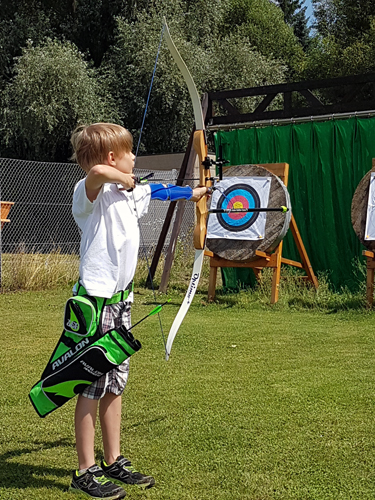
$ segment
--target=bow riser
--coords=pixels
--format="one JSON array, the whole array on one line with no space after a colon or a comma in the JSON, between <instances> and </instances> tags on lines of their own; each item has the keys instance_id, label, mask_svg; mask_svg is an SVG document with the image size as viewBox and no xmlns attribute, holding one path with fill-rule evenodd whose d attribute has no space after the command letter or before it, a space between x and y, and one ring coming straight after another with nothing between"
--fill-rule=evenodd
<instances>
[{"instance_id":1,"label":"bow riser","mask_svg":"<svg viewBox=\"0 0 375 500\"><path fill-rule=\"evenodd\" d=\"M194 133L193 144L194 150L197 154L199 163L199 177L200 181L199 185L202 186L211 187L212 182L207 179L211 177L209 168L204 168L203 162L208 155L207 143L205 133L203 130L199 130ZM195 249L199 250L204 250L207 228L207 200L204 195L196 204L196 213L197 221L193 235L193 241Z\"/></svg>"}]
</instances>

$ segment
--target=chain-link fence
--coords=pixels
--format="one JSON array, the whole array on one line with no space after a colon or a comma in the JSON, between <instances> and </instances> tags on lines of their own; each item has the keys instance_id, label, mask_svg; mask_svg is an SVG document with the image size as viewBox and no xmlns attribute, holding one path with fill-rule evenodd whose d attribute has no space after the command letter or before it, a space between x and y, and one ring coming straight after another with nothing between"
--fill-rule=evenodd
<instances>
[{"instance_id":1,"label":"chain-link fence","mask_svg":"<svg viewBox=\"0 0 375 500\"><path fill-rule=\"evenodd\" d=\"M76 273L79 253L80 235L71 212L72 197L75 184L85 175L78 165L71 163L51 163L27 161L11 159L0 159L0 201L14 202L8 216L10 222L5 222L0 233L0 287L5 277L6 269L5 262L17 266L20 255L46 256L41 267L49 266L48 256L52 254L73 256L70 260L74 269L69 271ZM141 245L151 258L155 249L168 208L168 203L155 200L150 203L148 214L140 219L141 237ZM187 203L180 232L180 238L190 238L194 221L194 205ZM153 171L155 175L155 181L173 183L179 174L177 170L167 171L135 170L135 175L146 175ZM165 250L169 242L171 228L173 228L173 219L165 243Z\"/></svg>"}]
</instances>

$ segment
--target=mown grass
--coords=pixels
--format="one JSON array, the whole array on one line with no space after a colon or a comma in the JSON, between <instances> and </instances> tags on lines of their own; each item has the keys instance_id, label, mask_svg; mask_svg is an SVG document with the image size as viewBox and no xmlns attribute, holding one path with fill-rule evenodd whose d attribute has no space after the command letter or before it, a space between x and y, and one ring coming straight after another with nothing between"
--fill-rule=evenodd
<instances>
[{"instance_id":1,"label":"mown grass","mask_svg":"<svg viewBox=\"0 0 375 500\"><path fill-rule=\"evenodd\" d=\"M158 485L145 493L128 486L128 499L181 500L284 500L373 499L375 494L374 353L374 315L362 307L333 299L330 307L312 307L308 296L294 303L292 293L280 293L280 302L273 308L259 291L218 296L217 303L207 305L205 284L200 289L174 343L170 360L165 362L161 335L157 318L152 317L134 329L134 335L142 341L143 347L132 359L130 380L124 396L122 433L124 454L130 457L136 466L154 475ZM0 298L0 358L1 370L0 401L0 498L40 500L77 498L67 492L71 471L76 465L73 425L74 400L44 419L39 419L27 398L28 390L38 379L61 331L63 304L70 294L68 287L47 292L22 292L2 294ZM170 289L171 304L165 307L160 316L166 334L183 298L183 285L176 282ZM137 286L133 314L134 322L153 308L154 299L151 291ZM99 460L101 453L99 428L95 447Z\"/></svg>"}]
</instances>

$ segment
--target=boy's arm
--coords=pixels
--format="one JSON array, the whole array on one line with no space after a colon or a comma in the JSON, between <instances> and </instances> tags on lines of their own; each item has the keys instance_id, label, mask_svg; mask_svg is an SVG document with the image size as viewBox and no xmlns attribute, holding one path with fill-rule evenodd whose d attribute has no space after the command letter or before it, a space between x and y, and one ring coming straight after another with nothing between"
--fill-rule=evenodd
<instances>
[{"instance_id":1,"label":"boy's arm","mask_svg":"<svg viewBox=\"0 0 375 500\"><path fill-rule=\"evenodd\" d=\"M158 199L164 201L170 200L171 201L175 201L184 199L189 200L196 202L200 200L203 196L207 194L209 188L203 187L198 187L193 189L189 186L178 186L170 184L166 185L160 184L150 184L151 192L151 199Z\"/></svg>"},{"instance_id":2,"label":"boy's arm","mask_svg":"<svg viewBox=\"0 0 375 500\"><path fill-rule=\"evenodd\" d=\"M97 197L103 184L108 183L121 183L125 189L135 188L135 184L134 175L124 173L110 166L102 164L98 164L91 168L86 178L85 182L86 194L88 199L93 202Z\"/></svg>"}]
</instances>

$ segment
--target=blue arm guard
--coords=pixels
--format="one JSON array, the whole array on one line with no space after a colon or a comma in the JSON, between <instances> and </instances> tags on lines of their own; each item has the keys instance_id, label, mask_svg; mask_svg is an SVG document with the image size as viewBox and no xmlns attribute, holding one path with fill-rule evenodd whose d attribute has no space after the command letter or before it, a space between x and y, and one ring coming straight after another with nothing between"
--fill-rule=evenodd
<instances>
[{"instance_id":1,"label":"blue arm guard","mask_svg":"<svg viewBox=\"0 0 375 500\"><path fill-rule=\"evenodd\" d=\"M164 201L171 200L169 201L174 201L182 199L190 200L193 195L193 189L189 186L176 186L172 184L168 184L166 188L163 184L150 184L151 190L151 199L156 199Z\"/></svg>"}]
</instances>

